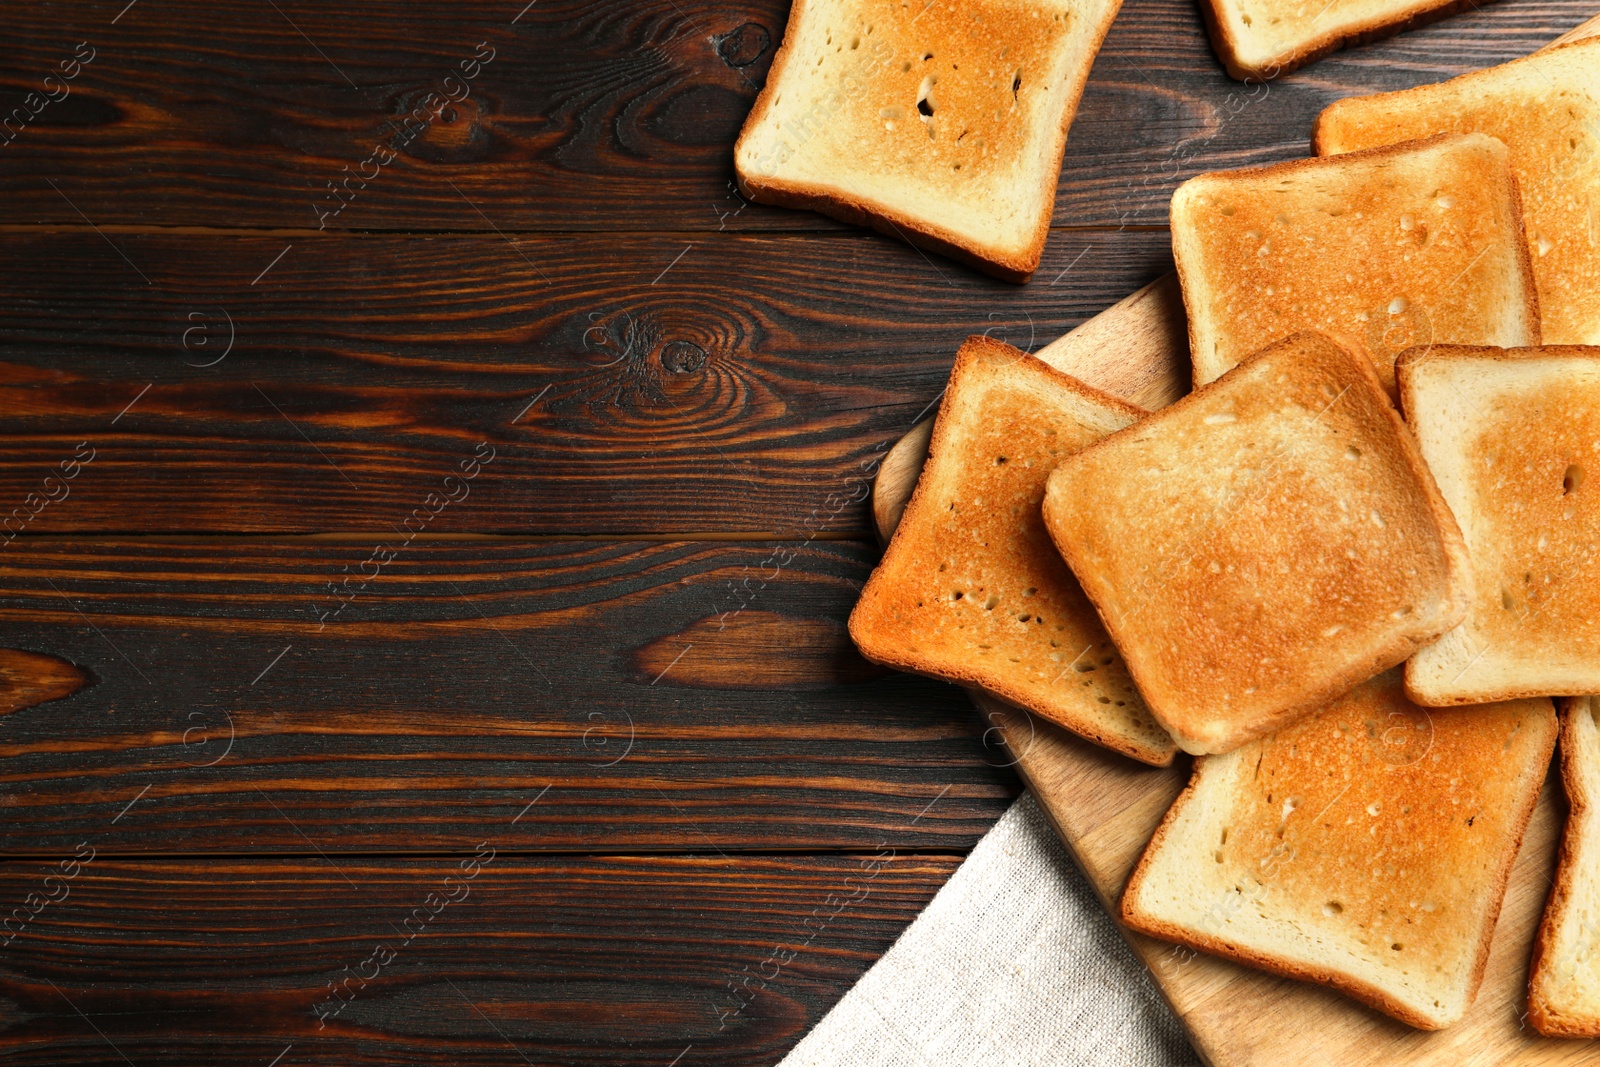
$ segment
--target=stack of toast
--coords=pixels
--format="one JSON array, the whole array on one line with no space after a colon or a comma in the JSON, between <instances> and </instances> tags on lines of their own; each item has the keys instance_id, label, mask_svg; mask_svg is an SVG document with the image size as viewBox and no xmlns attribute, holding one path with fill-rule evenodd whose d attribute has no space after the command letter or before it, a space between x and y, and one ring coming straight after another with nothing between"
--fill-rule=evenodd
<instances>
[{"instance_id":1,"label":"stack of toast","mask_svg":"<svg viewBox=\"0 0 1600 1067\"><path fill-rule=\"evenodd\" d=\"M1558 741L1571 818L1530 971L1529 1023L1545 1035L1600 1036L1600 725L1600 502L1600 340L1600 244L1592 230L1600 173L1600 40L1579 40L1441 85L1333 104L1316 123L1315 158L1192 179L1174 194L1172 246L1189 325L1194 392L1149 414L1005 345L974 336L960 350L917 488L849 623L868 659L974 687L1134 759L1157 766L1193 754L1193 778L1162 821L1122 894L1120 917L1132 929L1279 974L1324 983L1419 1029L1439 1029L1461 1018L1477 993L1510 870Z\"/></svg>"}]
</instances>

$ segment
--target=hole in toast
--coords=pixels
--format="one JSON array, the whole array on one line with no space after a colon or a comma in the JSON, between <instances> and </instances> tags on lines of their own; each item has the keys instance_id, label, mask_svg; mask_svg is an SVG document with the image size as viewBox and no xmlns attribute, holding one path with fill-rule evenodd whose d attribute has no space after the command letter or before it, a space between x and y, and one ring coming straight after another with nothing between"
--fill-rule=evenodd
<instances>
[{"instance_id":1,"label":"hole in toast","mask_svg":"<svg viewBox=\"0 0 1600 1067\"><path fill-rule=\"evenodd\" d=\"M1354 446L1350 446L1345 453L1345 458L1354 461L1359 460L1362 454L1360 450Z\"/></svg>"},{"instance_id":2,"label":"hole in toast","mask_svg":"<svg viewBox=\"0 0 1600 1067\"><path fill-rule=\"evenodd\" d=\"M964 599L964 591L960 590L954 590L952 596L952 600L957 601Z\"/></svg>"},{"instance_id":3,"label":"hole in toast","mask_svg":"<svg viewBox=\"0 0 1600 1067\"><path fill-rule=\"evenodd\" d=\"M1037 587L1027 587L1022 594L1025 597L1033 597L1037 592Z\"/></svg>"},{"instance_id":4,"label":"hole in toast","mask_svg":"<svg viewBox=\"0 0 1600 1067\"><path fill-rule=\"evenodd\" d=\"M1342 904L1337 901L1328 901L1323 906L1323 915L1331 917L1342 914L1343 908Z\"/></svg>"},{"instance_id":5,"label":"hole in toast","mask_svg":"<svg viewBox=\"0 0 1600 1067\"><path fill-rule=\"evenodd\" d=\"M1577 490L1581 485L1584 478L1584 472L1581 466L1573 464L1568 466L1563 477L1563 495L1569 494Z\"/></svg>"},{"instance_id":6,"label":"hole in toast","mask_svg":"<svg viewBox=\"0 0 1600 1067\"><path fill-rule=\"evenodd\" d=\"M1008 457L1004 456L997 456L994 461L996 465L1005 465L1008 461Z\"/></svg>"},{"instance_id":7,"label":"hole in toast","mask_svg":"<svg viewBox=\"0 0 1600 1067\"><path fill-rule=\"evenodd\" d=\"M860 37L858 36L852 39L850 47L853 51L858 49L860 45Z\"/></svg>"},{"instance_id":8,"label":"hole in toast","mask_svg":"<svg viewBox=\"0 0 1600 1067\"><path fill-rule=\"evenodd\" d=\"M1091 661L1077 663L1075 669L1081 673L1086 673L1095 671L1097 667L1095 663Z\"/></svg>"},{"instance_id":9,"label":"hole in toast","mask_svg":"<svg viewBox=\"0 0 1600 1067\"><path fill-rule=\"evenodd\" d=\"M985 610L993 610L998 605L999 601L998 596L991 594L988 598L985 604Z\"/></svg>"},{"instance_id":10,"label":"hole in toast","mask_svg":"<svg viewBox=\"0 0 1600 1067\"><path fill-rule=\"evenodd\" d=\"M1509 611L1514 610L1515 606L1515 602L1510 590L1502 586L1501 593L1501 602L1503 609Z\"/></svg>"}]
</instances>

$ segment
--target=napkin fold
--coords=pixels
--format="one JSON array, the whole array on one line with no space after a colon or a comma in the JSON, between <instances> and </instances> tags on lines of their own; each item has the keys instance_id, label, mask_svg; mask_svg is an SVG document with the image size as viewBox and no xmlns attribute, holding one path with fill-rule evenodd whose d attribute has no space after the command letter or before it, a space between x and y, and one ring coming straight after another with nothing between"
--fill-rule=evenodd
<instances>
[{"instance_id":1,"label":"napkin fold","mask_svg":"<svg viewBox=\"0 0 1600 1067\"><path fill-rule=\"evenodd\" d=\"M1050 827L1032 794L1026 792L979 842L968 858L891 948L789 1054L779 1067L884 1067L919 1064L947 1067L1199 1067L1179 1024Z\"/></svg>"}]
</instances>

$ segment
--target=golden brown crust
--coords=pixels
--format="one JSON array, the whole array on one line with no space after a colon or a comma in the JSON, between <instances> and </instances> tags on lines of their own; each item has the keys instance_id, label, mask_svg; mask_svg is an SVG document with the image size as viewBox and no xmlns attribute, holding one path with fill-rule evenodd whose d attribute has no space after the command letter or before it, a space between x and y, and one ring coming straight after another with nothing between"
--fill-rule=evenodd
<instances>
[{"instance_id":1,"label":"golden brown crust","mask_svg":"<svg viewBox=\"0 0 1600 1067\"><path fill-rule=\"evenodd\" d=\"M1384 989L1333 968L1308 965L1214 935L1187 925L1168 921L1141 911L1139 904L1146 880L1167 843L1168 836L1184 817L1184 809L1199 795L1208 761L1227 757L1198 757L1188 784L1162 819L1124 888L1118 913L1123 923L1136 931L1289 978L1326 984L1411 1026L1433 1031L1447 1024L1422 1015ZM1474 949L1468 1001L1482 983L1494 932L1515 859L1538 799L1537 784L1518 797L1498 853L1487 866L1489 880L1489 908ZM1551 730L1529 763L1540 770L1547 766L1556 740L1556 730ZM1383 679L1374 679L1370 686L1383 686ZM1368 847L1363 834L1360 847ZM1337 704L1327 710L1333 715Z\"/></svg>"},{"instance_id":2,"label":"golden brown crust","mask_svg":"<svg viewBox=\"0 0 1600 1067\"><path fill-rule=\"evenodd\" d=\"M1591 697L1574 697L1561 701L1560 763L1562 784L1570 809L1560 846L1556 875L1549 894L1530 961L1528 1019L1535 1030L1548 1037L1583 1038L1600 1036L1600 1018L1576 1019L1560 1014L1541 997L1540 978L1546 959L1554 954L1554 943L1576 879L1581 876L1577 859L1584 821L1593 801L1584 785L1578 765L1578 742L1575 736L1577 704Z\"/></svg>"},{"instance_id":3,"label":"golden brown crust","mask_svg":"<svg viewBox=\"0 0 1600 1067\"><path fill-rule=\"evenodd\" d=\"M747 174L741 164L746 139L767 120L792 55L792 36L788 31L775 55L765 83L745 121L734 148L735 176L740 193L750 200L792 209L813 210L841 221L862 226L946 256L1008 282L1026 283L1038 266L1052 221L1054 196L1046 197L1047 206L1024 249L1011 253L983 246L927 219L919 219L852 193L817 189L804 182ZM1120 8L1121 0L1112 0L1093 31L1093 43L1081 68L1070 72L1074 85L1064 102L1047 156L1048 185L1052 195L1058 183L1067 137L1097 51ZM788 26L798 25L810 0L793 0Z\"/></svg>"},{"instance_id":4,"label":"golden brown crust","mask_svg":"<svg viewBox=\"0 0 1600 1067\"><path fill-rule=\"evenodd\" d=\"M1475 5L1472 0L1429 0L1411 9L1386 18L1374 18L1354 26L1328 32L1288 48L1263 64L1250 65L1239 58L1240 43L1225 20L1221 19L1215 9L1215 0L1201 0L1200 7L1213 47L1228 74L1239 81L1269 80L1291 72L1344 48L1370 43L1434 22Z\"/></svg>"},{"instance_id":5,"label":"golden brown crust","mask_svg":"<svg viewBox=\"0 0 1600 1067\"><path fill-rule=\"evenodd\" d=\"M1038 689L1021 684L1006 674L980 668L968 660L932 653L908 640L905 625L885 626L883 605L895 602L905 581L898 565L902 556L917 552L915 544L926 536L939 505L932 498L940 481L939 457L946 452L960 456L951 441L952 434L963 432L952 412L964 402L959 386L975 363L1003 361L1014 374L1027 377L1049 389L1072 394L1099 409L1131 422L1147 414L1144 410L1108 394L1102 393L1018 350L984 336L972 336L963 344L951 374L952 387L944 395L935 423L926 464L878 568L874 570L849 621L849 632L865 658L886 666L975 687L1058 724L1098 744L1153 766L1168 766L1176 755L1174 746L1149 743L1132 734L1111 729L1108 721L1081 712L1072 701L1042 701ZM1007 558L997 550L994 567L1004 567ZM1066 583L1073 580L1063 564L1055 560ZM1041 591L1048 597L1051 592L1041 581Z\"/></svg>"},{"instance_id":6,"label":"golden brown crust","mask_svg":"<svg viewBox=\"0 0 1600 1067\"><path fill-rule=\"evenodd\" d=\"M1308 715L1363 681L1395 665L1463 619L1472 597L1471 575L1464 540L1409 431L1391 404L1369 361L1346 351L1319 333L1305 332L1276 343L1235 367L1208 388L1192 393L1133 427L1107 437L1064 460L1051 478L1044 511L1047 527L1124 656L1130 672L1151 710L1187 752L1225 752ZM1071 517L1057 487L1103 455L1115 456L1133 431L1147 436L1194 422L1191 410L1211 403L1230 382L1243 382L1255 363L1281 359L1290 372L1315 370L1315 365L1328 364L1329 375L1365 391L1370 400L1353 418L1369 432L1368 442L1387 443L1386 461L1399 464L1395 483L1413 486L1414 494L1390 502L1411 509L1402 522L1418 538L1436 537L1440 548L1436 584L1420 582L1416 593L1438 597L1438 609L1384 629L1385 639L1366 653L1323 668L1315 681L1307 681L1301 660L1294 680L1274 680L1275 691L1252 702L1264 710L1238 713L1224 737L1205 740L1206 716L1217 712L1193 687L1200 684L1202 665L1185 658L1182 669L1160 658L1153 635L1131 625L1139 613L1126 614L1112 598L1125 594L1097 574L1099 563L1084 546L1088 533L1076 524L1086 511L1080 500ZM1237 646L1233 654L1241 661L1268 656L1294 659L1295 647L1263 646L1260 636L1231 635ZM1205 644L1201 637L1187 635L1196 648ZM1384 525L1402 523L1396 514ZM1176 620L1162 619L1163 631ZM1177 588L1176 575L1164 584ZM1321 623L1343 624L1326 617Z\"/></svg>"},{"instance_id":7,"label":"golden brown crust","mask_svg":"<svg viewBox=\"0 0 1600 1067\"><path fill-rule=\"evenodd\" d=\"M1015 255L977 251L952 239L947 231L897 212L883 210L861 198L813 189L803 183L789 183L776 179L769 180L736 174L740 194L752 201L790 209L810 210L847 223L862 226L944 256L1007 282L1026 284L1038 266L1050 227L1049 217L1039 226L1026 251ZM1055 174L1059 178L1059 162Z\"/></svg>"}]
</instances>

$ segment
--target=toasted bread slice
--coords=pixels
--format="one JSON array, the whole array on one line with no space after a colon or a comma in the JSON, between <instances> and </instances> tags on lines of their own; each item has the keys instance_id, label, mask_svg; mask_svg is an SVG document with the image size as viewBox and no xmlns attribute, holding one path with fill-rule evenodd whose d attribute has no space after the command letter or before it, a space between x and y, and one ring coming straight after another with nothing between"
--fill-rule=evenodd
<instances>
[{"instance_id":1,"label":"toasted bread slice","mask_svg":"<svg viewBox=\"0 0 1600 1067\"><path fill-rule=\"evenodd\" d=\"M1466 704L1528 696L1600 692L1600 479L1590 481L1588 473L1600 474L1600 348L1571 346L1513 349L1435 346L1403 352L1399 365L1404 410L1430 468L1461 529L1469 550L1477 593L1463 623L1417 653L1406 667L1412 698L1429 705Z\"/></svg>"},{"instance_id":2,"label":"toasted bread slice","mask_svg":"<svg viewBox=\"0 0 1600 1067\"><path fill-rule=\"evenodd\" d=\"M1099 392L1005 344L975 336L962 346L935 424L928 461L891 542L850 617L848 629L865 657L878 663L982 688L1103 745L1153 765L1167 765L1176 755L1173 742L1151 717L1089 602L1051 543L1039 511L1046 480L1059 458L1139 419L1143 410Z\"/></svg>"},{"instance_id":3,"label":"toasted bread slice","mask_svg":"<svg viewBox=\"0 0 1600 1067\"><path fill-rule=\"evenodd\" d=\"M1230 76L1242 80L1271 80L1346 46L1372 41L1442 17L1467 7L1471 0L1350 0L1337 4L1323 0L1201 0L1200 7L1214 49Z\"/></svg>"},{"instance_id":4,"label":"toasted bread slice","mask_svg":"<svg viewBox=\"0 0 1600 1067\"><path fill-rule=\"evenodd\" d=\"M934 0L795 0L781 47L734 149L739 188L751 199L787 207L808 208L940 251L1007 280L1022 282L1036 269L1049 228L1067 132L1095 56L1121 0Z\"/></svg>"},{"instance_id":5,"label":"toasted bread slice","mask_svg":"<svg viewBox=\"0 0 1600 1067\"><path fill-rule=\"evenodd\" d=\"M1197 760L1191 781L1161 822L1124 892L1122 920L1135 930L1283 975L1325 983L1416 1028L1438 1029L1459 1020L1477 993L1512 865L1545 777L1558 728L1549 699L1523 700L1432 714L1405 699L1398 670L1370 680L1310 718L1232 753Z\"/></svg>"},{"instance_id":6,"label":"toasted bread slice","mask_svg":"<svg viewBox=\"0 0 1600 1067\"><path fill-rule=\"evenodd\" d=\"M1196 386L1213 381L1244 357L1297 330L1316 329L1372 359L1386 388L1394 393L1393 358L1407 346L1422 343L1536 345L1540 336L1536 294L1516 190L1504 145L1485 135L1450 135L1337 157L1294 161L1259 169L1202 175L1178 187L1171 205L1173 249L1187 308Z\"/></svg>"},{"instance_id":7,"label":"toasted bread slice","mask_svg":"<svg viewBox=\"0 0 1600 1067\"><path fill-rule=\"evenodd\" d=\"M1319 115L1313 138L1314 150L1323 155L1343 153L1449 132L1491 134L1507 144L1524 211L1524 223L1538 295L1541 335L1544 344L1600 344L1600 39L1590 38L1434 85L1334 102Z\"/></svg>"},{"instance_id":8,"label":"toasted bread slice","mask_svg":"<svg viewBox=\"0 0 1600 1067\"><path fill-rule=\"evenodd\" d=\"M1047 528L1096 607L1154 716L1188 753L1225 752L1315 711L1374 674L1393 666L1462 619L1470 594L1469 568L1459 533L1408 432L1382 390L1369 362L1319 335L1305 332L1270 347L1213 384L1074 455L1066 456L1048 482L1043 509Z\"/></svg>"},{"instance_id":9,"label":"toasted bread slice","mask_svg":"<svg viewBox=\"0 0 1600 1067\"><path fill-rule=\"evenodd\" d=\"M1595 697L1581 696L1564 701L1560 739L1562 779L1570 807L1555 879L1535 943L1530 970L1529 1021L1537 1032L1554 1037L1600 1037L1600 727L1596 721Z\"/></svg>"}]
</instances>

